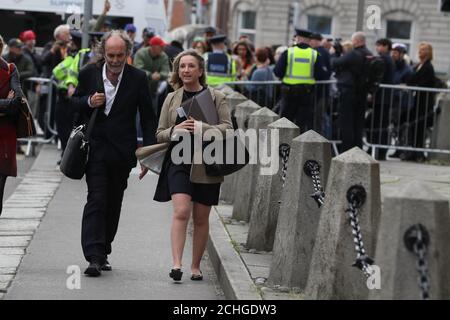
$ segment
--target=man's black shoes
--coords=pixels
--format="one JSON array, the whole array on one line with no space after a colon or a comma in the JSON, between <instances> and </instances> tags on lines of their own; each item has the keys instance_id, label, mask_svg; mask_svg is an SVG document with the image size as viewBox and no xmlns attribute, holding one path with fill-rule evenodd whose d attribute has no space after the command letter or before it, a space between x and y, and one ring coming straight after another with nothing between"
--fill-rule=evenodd
<instances>
[{"instance_id":1,"label":"man's black shoes","mask_svg":"<svg viewBox=\"0 0 450 320\"><path fill-rule=\"evenodd\" d=\"M107 259L104 264L101 266L101 270L104 271L112 271L112 267L110 263L109 263Z\"/></svg>"},{"instance_id":2,"label":"man's black shoes","mask_svg":"<svg viewBox=\"0 0 450 320\"><path fill-rule=\"evenodd\" d=\"M97 261L91 261L89 264L88 268L85 270L84 274L90 277L97 277L101 276L101 274L102 264Z\"/></svg>"}]
</instances>

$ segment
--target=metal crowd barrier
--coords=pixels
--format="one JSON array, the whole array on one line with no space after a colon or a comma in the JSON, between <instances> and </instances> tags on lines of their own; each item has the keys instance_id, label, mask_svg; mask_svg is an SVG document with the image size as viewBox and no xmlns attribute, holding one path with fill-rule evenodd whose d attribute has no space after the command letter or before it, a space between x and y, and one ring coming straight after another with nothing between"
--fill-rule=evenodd
<instances>
[{"instance_id":1,"label":"metal crowd barrier","mask_svg":"<svg viewBox=\"0 0 450 320\"><path fill-rule=\"evenodd\" d=\"M446 96L450 93L450 89L443 89L416 87L397 85L380 85L375 94L368 96L363 138L365 148L370 149L373 157L377 157L380 150L398 150L405 154L409 152L420 153L433 153L450 154L450 150L433 147L435 145L436 133L433 133L440 110L437 103L439 97ZM339 154L337 146L341 143L341 139L338 121L340 104L339 93L334 79L327 81L318 81L315 86L314 103L314 122L313 129L332 142L335 154ZM226 84L258 104L279 113L281 100L281 81L237 81Z\"/></svg>"},{"instance_id":2,"label":"metal crowd barrier","mask_svg":"<svg viewBox=\"0 0 450 320\"><path fill-rule=\"evenodd\" d=\"M336 85L336 80L329 80L327 81L317 81L315 85L313 116L314 124L312 129L327 138L332 143L335 154L339 155L338 146L341 142L339 129L337 123L337 114L339 100ZM225 84L239 92L262 107L266 107L279 114L281 105L281 81L238 81Z\"/></svg>"},{"instance_id":3,"label":"metal crowd barrier","mask_svg":"<svg viewBox=\"0 0 450 320\"><path fill-rule=\"evenodd\" d=\"M440 113L439 100L448 96L450 89L443 89L416 87L397 85L380 85L380 87L375 93L370 101L368 110L366 114L366 124L365 145L371 148L372 154L374 157L380 152L386 153L388 149L400 152L402 158L406 160L412 159L416 159L419 153L431 153L450 154L450 150L440 149L436 147L436 138L439 133L435 132Z\"/></svg>"},{"instance_id":4,"label":"metal crowd barrier","mask_svg":"<svg viewBox=\"0 0 450 320\"><path fill-rule=\"evenodd\" d=\"M27 84L24 89L24 95L29 90L34 92L35 85L41 85L41 90L36 93L35 101L36 105L31 106L32 108L33 114L38 132L36 137L22 139L18 139L18 141L23 142L27 144L27 148L25 153L27 157L31 156L35 156L35 147L39 144L47 144L55 142L57 135L57 131L55 121L51 116L55 114L56 100L57 83L53 77L49 79L47 78L32 77L25 80ZM45 106L42 109L41 102L41 98L43 95L47 95ZM51 135L46 138L46 130ZM43 123L39 124L39 119L43 119ZM44 124L44 129L39 125Z\"/></svg>"}]
</instances>

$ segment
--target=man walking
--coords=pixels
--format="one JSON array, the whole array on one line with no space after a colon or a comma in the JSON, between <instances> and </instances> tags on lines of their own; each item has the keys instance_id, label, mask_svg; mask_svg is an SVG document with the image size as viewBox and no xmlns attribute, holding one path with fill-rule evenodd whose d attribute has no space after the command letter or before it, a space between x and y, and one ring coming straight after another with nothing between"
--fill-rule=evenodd
<instances>
[{"instance_id":1,"label":"man walking","mask_svg":"<svg viewBox=\"0 0 450 320\"><path fill-rule=\"evenodd\" d=\"M86 172L86 178L88 189L87 203L84 210L82 225L82 244L84 255L89 264L85 272L86 275L96 277L101 275L101 271L108 271L112 269L107 259L108 255L112 253L112 243L117 232L124 192L127 187L127 182L131 169L136 166L135 151L137 147L136 125L135 120L138 109L141 115L141 125L143 129L143 139L144 145L150 145L155 143L156 119L151 107L151 100L145 73L125 63L132 52L133 43L124 31L111 31L103 37L99 53L100 57L97 63L86 66L79 74L77 88L72 99L73 104L87 121L95 108L99 108L90 143L91 147ZM147 170L142 168L140 180L146 175Z\"/></svg>"}]
</instances>

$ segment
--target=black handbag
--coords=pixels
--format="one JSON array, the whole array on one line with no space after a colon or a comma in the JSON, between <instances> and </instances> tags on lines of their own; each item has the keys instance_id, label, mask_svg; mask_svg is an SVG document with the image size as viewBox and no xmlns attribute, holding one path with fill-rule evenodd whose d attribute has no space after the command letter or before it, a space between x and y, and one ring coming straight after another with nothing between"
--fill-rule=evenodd
<instances>
[{"instance_id":1,"label":"black handbag","mask_svg":"<svg viewBox=\"0 0 450 320\"><path fill-rule=\"evenodd\" d=\"M84 124L76 128L72 131L62 158L60 166L61 172L68 178L76 180L81 180L84 176L88 159L90 147L89 142L98 111L97 107L93 112L89 121L88 125Z\"/></svg>"},{"instance_id":2,"label":"black handbag","mask_svg":"<svg viewBox=\"0 0 450 320\"><path fill-rule=\"evenodd\" d=\"M80 180L84 177L88 160L90 148L90 137L95 123L99 108L95 108L89 120L88 124L84 124L72 130L65 150L64 151L60 166L60 171L67 177L74 180ZM103 81L101 77L101 73L97 71L97 85L98 87L97 92L104 92Z\"/></svg>"},{"instance_id":3,"label":"black handbag","mask_svg":"<svg viewBox=\"0 0 450 320\"><path fill-rule=\"evenodd\" d=\"M232 137L228 138L223 141L223 152L222 159L221 163L205 164L205 171L208 176L216 177L227 176L232 174L242 169L249 163L250 159L250 155L244 141L242 141L240 135L235 133ZM227 163L227 146L233 146L234 150L234 158L232 163ZM232 117L233 129L236 131L238 127L236 119L233 115ZM239 152L244 152L244 159L238 159ZM205 147L210 143L208 143L203 145Z\"/></svg>"}]
</instances>

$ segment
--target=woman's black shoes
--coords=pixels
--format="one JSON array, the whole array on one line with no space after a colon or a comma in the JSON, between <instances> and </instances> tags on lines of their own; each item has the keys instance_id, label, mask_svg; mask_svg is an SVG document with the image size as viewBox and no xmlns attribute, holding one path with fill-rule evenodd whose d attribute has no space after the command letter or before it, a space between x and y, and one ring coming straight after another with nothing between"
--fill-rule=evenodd
<instances>
[{"instance_id":1,"label":"woman's black shoes","mask_svg":"<svg viewBox=\"0 0 450 320\"><path fill-rule=\"evenodd\" d=\"M172 269L170 273L169 274L170 278L171 278L175 281L181 281L183 273L181 270L182 269Z\"/></svg>"},{"instance_id":2,"label":"woman's black shoes","mask_svg":"<svg viewBox=\"0 0 450 320\"><path fill-rule=\"evenodd\" d=\"M191 280L194 281L202 281L203 279L203 275L201 271L199 275L193 274L192 273Z\"/></svg>"}]
</instances>

